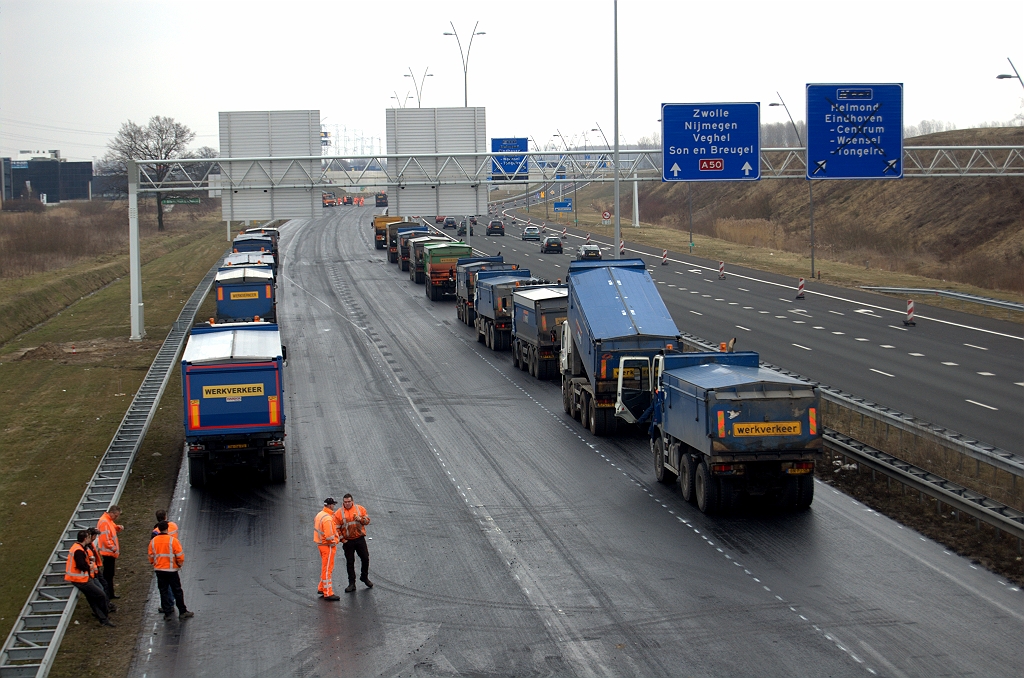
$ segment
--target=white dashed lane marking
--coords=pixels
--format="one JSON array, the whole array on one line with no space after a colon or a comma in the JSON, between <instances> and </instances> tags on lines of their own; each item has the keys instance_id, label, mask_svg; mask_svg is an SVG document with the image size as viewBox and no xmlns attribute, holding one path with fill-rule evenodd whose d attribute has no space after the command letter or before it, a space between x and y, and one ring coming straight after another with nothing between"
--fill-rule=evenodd
<instances>
[{"instance_id":1,"label":"white dashed lane marking","mask_svg":"<svg viewBox=\"0 0 1024 678\"><path fill-rule=\"evenodd\" d=\"M875 372L882 375L887 377L894 378L894 375L872 368L870 368L870 371Z\"/></svg>"},{"instance_id":2,"label":"white dashed lane marking","mask_svg":"<svg viewBox=\"0 0 1024 678\"><path fill-rule=\"evenodd\" d=\"M966 399L966 402L985 408L992 411L998 411L998 408L979 402L970 399Z\"/></svg>"}]
</instances>

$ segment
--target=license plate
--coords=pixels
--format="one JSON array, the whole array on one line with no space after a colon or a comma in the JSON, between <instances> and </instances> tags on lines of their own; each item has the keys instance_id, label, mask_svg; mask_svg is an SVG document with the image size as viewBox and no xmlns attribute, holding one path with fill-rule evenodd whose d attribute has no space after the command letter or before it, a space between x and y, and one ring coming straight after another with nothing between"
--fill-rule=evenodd
<instances>
[{"instance_id":1,"label":"license plate","mask_svg":"<svg viewBox=\"0 0 1024 678\"><path fill-rule=\"evenodd\" d=\"M228 450L229 449L240 449L248 447L248 445L243 443L244 444L231 444L227 445Z\"/></svg>"}]
</instances>

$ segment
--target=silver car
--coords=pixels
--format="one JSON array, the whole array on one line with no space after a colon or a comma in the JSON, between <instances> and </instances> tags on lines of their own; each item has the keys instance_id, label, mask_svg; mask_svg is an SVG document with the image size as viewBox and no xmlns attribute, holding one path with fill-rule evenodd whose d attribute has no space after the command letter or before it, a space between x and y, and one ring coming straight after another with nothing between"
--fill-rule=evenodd
<instances>
[{"instance_id":1,"label":"silver car","mask_svg":"<svg viewBox=\"0 0 1024 678\"><path fill-rule=\"evenodd\" d=\"M521 237L522 240L534 240L541 241L540 230L537 226L528 226L525 227Z\"/></svg>"}]
</instances>

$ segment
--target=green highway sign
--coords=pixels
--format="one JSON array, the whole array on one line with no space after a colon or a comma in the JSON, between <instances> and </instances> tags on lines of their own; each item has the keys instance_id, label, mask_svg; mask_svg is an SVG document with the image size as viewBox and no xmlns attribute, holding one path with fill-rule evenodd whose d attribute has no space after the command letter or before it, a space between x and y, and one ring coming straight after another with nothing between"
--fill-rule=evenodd
<instances>
[{"instance_id":1,"label":"green highway sign","mask_svg":"<svg viewBox=\"0 0 1024 678\"><path fill-rule=\"evenodd\" d=\"M197 197L171 197L169 198L163 198L161 201L162 204L201 204L201 198Z\"/></svg>"}]
</instances>

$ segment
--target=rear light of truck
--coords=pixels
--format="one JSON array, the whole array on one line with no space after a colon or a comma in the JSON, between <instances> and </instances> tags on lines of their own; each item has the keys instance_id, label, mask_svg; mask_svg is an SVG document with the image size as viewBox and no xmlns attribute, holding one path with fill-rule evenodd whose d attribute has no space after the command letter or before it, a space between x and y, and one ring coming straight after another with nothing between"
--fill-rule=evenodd
<instances>
[{"instance_id":1,"label":"rear light of truck","mask_svg":"<svg viewBox=\"0 0 1024 678\"><path fill-rule=\"evenodd\" d=\"M712 464L710 468L711 472L716 475L742 475L744 472L744 466L741 464Z\"/></svg>"},{"instance_id":2,"label":"rear light of truck","mask_svg":"<svg viewBox=\"0 0 1024 678\"><path fill-rule=\"evenodd\" d=\"M726 435L725 413L722 410L717 413L717 421L718 437L723 439Z\"/></svg>"},{"instance_id":3,"label":"rear light of truck","mask_svg":"<svg viewBox=\"0 0 1024 678\"><path fill-rule=\"evenodd\" d=\"M808 474L813 473L814 467L814 461L807 461L805 462L794 462L786 464L783 464L784 472L788 474L795 475Z\"/></svg>"},{"instance_id":4,"label":"rear light of truck","mask_svg":"<svg viewBox=\"0 0 1024 678\"><path fill-rule=\"evenodd\" d=\"M272 425L280 425L279 399L278 396L268 396L269 414L269 423Z\"/></svg>"},{"instance_id":5,"label":"rear light of truck","mask_svg":"<svg viewBox=\"0 0 1024 678\"><path fill-rule=\"evenodd\" d=\"M817 435L818 430L817 419L817 415L816 408L812 407L809 410L809 431L811 435Z\"/></svg>"},{"instance_id":6,"label":"rear light of truck","mask_svg":"<svg viewBox=\"0 0 1024 678\"><path fill-rule=\"evenodd\" d=\"M196 429L200 428L200 400L196 399L190 399L189 404L189 414L190 428Z\"/></svg>"},{"instance_id":7,"label":"rear light of truck","mask_svg":"<svg viewBox=\"0 0 1024 678\"><path fill-rule=\"evenodd\" d=\"M194 443L188 443L187 445L188 451L192 452L193 451L203 451L206 449L204 444Z\"/></svg>"},{"instance_id":8,"label":"rear light of truck","mask_svg":"<svg viewBox=\"0 0 1024 678\"><path fill-rule=\"evenodd\" d=\"M271 439L267 441L267 447L284 447L284 441L279 439Z\"/></svg>"},{"instance_id":9,"label":"rear light of truck","mask_svg":"<svg viewBox=\"0 0 1024 678\"><path fill-rule=\"evenodd\" d=\"M272 294L271 285L268 284L265 291L267 300L268 299L270 299Z\"/></svg>"},{"instance_id":10,"label":"rear light of truck","mask_svg":"<svg viewBox=\"0 0 1024 678\"><path fill-rule=\"evenodd\" d=\"M217 291L217 300L219 301L223 301L224 299L223 288L218 286Z\"/></svg>"}]
</instances>

